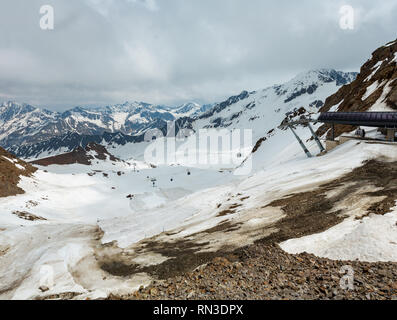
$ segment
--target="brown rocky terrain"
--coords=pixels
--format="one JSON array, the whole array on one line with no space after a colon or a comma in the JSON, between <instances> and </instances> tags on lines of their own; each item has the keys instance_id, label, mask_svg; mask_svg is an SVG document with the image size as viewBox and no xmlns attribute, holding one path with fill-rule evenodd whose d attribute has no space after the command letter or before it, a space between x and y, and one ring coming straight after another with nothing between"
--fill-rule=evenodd
<instances>
[{"instance_id":1,"label":"brown rocky terrain","mask_svg":"<svg viewBox=\"0 0 397 320\"><path fill-rule=\"evenodd\" d=\"M263 208L280 208L285 215L279 220L258 230L262 235L255 243L236 248L227 243L216 251L203 250L214 234L226 238L235 236L242 227L241 222L226 221L213 228L181 238L167 240L166 236L173 237L174 233L164 234L160 241L158 236L143 241L129 251L120 250L116 253L109 249L117 244L110 244L106 249L113 254L98 254L97 260L103 270L115 276L127 278L134 274L146 273L156 279L147 287L123 296L110 295L109 299L271 299L397 299L397 263L370 263L355 261L336 261L307 254L291 255L280 249L278 244L286 240L322 232L342 222L346 217L351 204L365 198L367 202L360 212L353 216L358 220L371 214L383 215L391 211L397 198L396 178L397 163L378 160L367 161L361 166L337 179L307 191L289 195L265 204ZM132 262L134 255L147 255L149 252L169 259L157 265L141 266ZM341 289L340 282L344 275L342 267L350 266L354 272L354 290ZM220 215L229 215L237 205L228 208L230 213L218 208ZM243 201L245 195L239 194L238 198Z\"/></svg>"},{"instance_id":2,"label":"brown rocky terrain","mask_svg":"<svg viewBox=\"0 0 397 320\"><path fill-rule=\"evenodd\" d=\"M89 143L85 148L79 147L71 152L59 155L38 160L32 162L30 163L42 166L57 165L80 164L87 165L91 165L93 160L104 160L109 159L112 161L121 161L109 153L105 147L96 143Z\"/></svg>"},{"instance_id":3,"label":"brown rocky terrain","mask_svg":"<svg viewBox=\"0 0 397 320\"><path fill-rule=\"evenodd\" d=\"M319 112L327 112L334 106L340 104L337 110L341 112L367 111L376 103L384 103L390 108L397 111L397 40L387 44L373 52L372 57L361 68L360 72L355 81L342 87L333 95L327 98L324 105ZM336 136L354 130L354 127L348 126L336 125L335 130ZM376 82L378 82L378 88L366 98L365 96L368 88ZM324 125L319 128L318 133L321 136L329 131L330 125Z\"/></svg>"},{"instance_id":4,"label":"brown rocky terrain","mask_svg":"<svg viewBox=\"0 0 397 320\"><path fill-rule=\"evenodd\" d=\"M0 147L0 197L4 197L11 196L18 194L23 194L24 192L18 185L21 176L31 176L37 169L31 165L15 157L11 154Z\"/></svg>"},{"instance_id":5,"label":"brown rocky terrain","mask_svg":"<svg viewBox=\"0 0 397 320\"><path fill-rule=\"evenodd\" d=\"M162 281L155 281L149 286L122 298L135 300L158 299L172 299L183 300L187 299L212 300L278 300L283 299L294 300L329 299L333 300L352 299L368 300L397 299L397 263L369 263L354 261L335 261L327 259L323 259L307 253L296 255L287 254L276 245L265 246L261 244L255 244L241 251L237 260L233 262L226 258L222 257L215 258L208 263L191 272ZM346 284L343 279L346 274L347 267L354 272L353 287L351 291L340 283ZM119 297L110 295L109 299L119 299Z\"/></svg>"}]
</instances>

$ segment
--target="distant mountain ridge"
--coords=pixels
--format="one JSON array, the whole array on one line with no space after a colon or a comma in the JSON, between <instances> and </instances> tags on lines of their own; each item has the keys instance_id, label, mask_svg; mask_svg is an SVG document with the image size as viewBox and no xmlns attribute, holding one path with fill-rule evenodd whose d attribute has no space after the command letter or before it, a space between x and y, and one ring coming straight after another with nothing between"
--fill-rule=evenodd
<instances>
[{"instance_id":1,"label":"distant mountain ridge","mask_svg":"<svg viewBox=\"0 0 397 320\"><path fill-rule=\"evenodd\" d=\"M322 107L326 98L337 91L343 85L349 83L356 78L357 73L337 71L330 69L319 69L310 71L299 75L285 84L273 86L262 90L250 92L244 91L221 102L216 104L201 106L195 103L188 103L175 108L164 106L154 106L149 104L136 102L97 108L87 108L77 107L62 113L57 113L46 110L41 110L28 105L0 105L0 124L4 124L0 130L0 143L11 152L24 159L33 159L71 151L80 146L84 148L88 143L93 142L105 145L124 145L128 143L138 143L144 141L144 134L151 129L158 129L166 134L169 123L175 123L176 133L181 129L188 129L197 130L203 128L252 128L254 132L254 138L263 136L264 132L259 131L268 126L267 121L272 121L274 112L281 114L271 124L273 128L278 126L284 117L285 113L303 106L316 109Z\"/></svg>"},{"instance_id":2,"label":"distant mountain ridge","mask_svg":"<svg viewBox=\"0 0 397 320\"><path fill-rule=\"evenodd\" d=\"M96 161L100 160L104 161L106 160L114 162L122 161L115 157L107 151L105 147L94 142L90 142L85 148L78 147L71 152L58 155L47 158L42 159L32 162L32 164L43 166L55 165L80 164L87 165L91 165L92 161Z\"/></svg>"},{"instance_id":3,"label":"distant mountain ridge","mask_svg":"<svg viewBox=\"0 0 397 320\"><path fill-rule=\"evenodd\" d=\"M130 135L139 135L148 130L163 126L169 121L173 121L181 117L198 115L207 110L208 106L204 106L194 103L185 104L178 107L157 106L142 102L128 102L111 106L92 108L76 107L70 110L63 112L55 112L38 108L28 104L21 104L11 101L0 104L0 145L8 149L16 146L37 144L51 139L72 133L76 133L80 135L101 135L105 132L119 132Z\"/></svg>"}]
</instances>

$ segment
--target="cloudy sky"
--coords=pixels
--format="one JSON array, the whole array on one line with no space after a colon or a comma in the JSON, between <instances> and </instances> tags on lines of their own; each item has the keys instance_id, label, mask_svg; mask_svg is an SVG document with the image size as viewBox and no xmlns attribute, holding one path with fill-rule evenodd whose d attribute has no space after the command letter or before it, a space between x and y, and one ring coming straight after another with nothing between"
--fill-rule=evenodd
<instances>
[{"instance_id":1,"label":"cloudy sky","mask_svg":"<svg viewBox=\"0 0 397 320\"><path fill-rule=\"evenodd\" d=\"M15 100L59 110L78 105L88 105L116 103L133 100L172 105L187 101L214 102L246 89L253 90L284 82L300 72L316 68L332 68L349 71L356 71L376 48L397 38L397 0L367 0L335 1L324 0L126 0L0 0L0 101ZM40 27L40 8L43 4L53 6L55 13L55 30L43 31ZM353 31L340 29L340 8L344 5L351 5L355 11L355 23Z\"/></svg>"}]
</instances>

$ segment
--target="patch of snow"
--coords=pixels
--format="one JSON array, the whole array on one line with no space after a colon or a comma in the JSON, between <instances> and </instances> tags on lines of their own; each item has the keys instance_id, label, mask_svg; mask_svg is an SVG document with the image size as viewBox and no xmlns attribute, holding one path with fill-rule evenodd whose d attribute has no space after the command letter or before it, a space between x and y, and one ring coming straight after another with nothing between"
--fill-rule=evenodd
<instances>
[{"instance_id":1,"label":"patch of snow","mask_svg":"<svg viewBox=\"0 0 397 320\"><path fill-rule=\"evenodd\" d=\"M363 102L365 100L377 90L379 86L379 82L377 81L374 82L374 83L367 87L366 93L365 93L362 98Z\"/></svg>"},{"instance_id":2,"label":"patch of snow","mask_svg":"<svg viewBox=\"0 0 397 320\"><path fill-rule=\"evenodd\" d=\"M383 88L383 90L382 94L379 98L368 111L377 112L385 112L390 111L388 112L393 112L396 110L394 110L388 106L385 102L385 100L387 96L390 92L392 88L393 87L389 84L391 83L386 83Z\"/></svg>"},{"instance_id":3,"label":"patch of snow","mask_svg":"<svg viewBox=\"0 0 397 320\"><path fill-rule=\"evenodd\" d=\"M2 156L3 158L10 162L14 164L17 160L11 159L5 156Z\"/></svg>"},{"instance_id":4,"label":"patch of snow","mask_svg":"<svg viewBox=\"0 0 397 320\"><path fill-rule=\"evenodd\" d=\"M372 78L374 76L381 66L383 64L384 60L380 61L379 60L372 69L373 69L372 73L363 81L365 82L370 81Z\"/></svg>"},{"instance_id":5,"label":"patch of snow","mask_svg":"<svg viewBox=\"0 0 397 320\"><path fill-rule=\"evenodd\" d=\"M385 45L385 47L389 47L395 44L396 42L397 41L393 41Z\"/></svg>"},{"instance_id":6,"label":"patch of snow","mask_svg":"<svg viewBox=\"0 0 397 320\"><path fill-rule=\"evenodd\" d=\"M311 253L321 257L337 260L356 260L372 262L384 261L385 262L397 262L397 210L383 216L379 215L372 215L361 220L349 219L334 227L322 233L309 236L298 239L289 240L281 244L282 249L290 253L295 254L305 252Z\"/></svg>"},{"instance_id":7,"label":"patch of snow","mask_svg":"<svg viewBox=\"0 0 397 320\"><path fill-rule=\"evenodd\" d=\"M15 163L15 165L18 169L22 170L26 170L25 167L22 166L22 165Z\"/></svg>"},{"instance_id":8,"label":"patch of snow","mask_svg":"<svg viewBox=\"0 0 397 320\"><path fill-rule=\"evenodd\" d=\"M329 112L334 112L338 111L339 107L343 102L344 100L341 101L341 102L335 105L330 108Z\"/></svg>"}]
</instances>

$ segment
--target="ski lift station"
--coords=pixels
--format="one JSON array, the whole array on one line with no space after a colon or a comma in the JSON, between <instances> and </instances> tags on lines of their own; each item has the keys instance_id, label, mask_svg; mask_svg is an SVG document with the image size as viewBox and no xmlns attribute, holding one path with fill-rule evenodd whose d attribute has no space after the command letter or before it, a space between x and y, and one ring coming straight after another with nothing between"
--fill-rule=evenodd
<instances>
[{"instance_id":1,"label":"ski lift station","mask_svg":"<svg viewBox=\"0 0 397 320\"><path fill-rule=\"evenodd\" d=\"M397 130L397 112L325 112L320 114L317 120L302 118L300 120L288 122L282 125L283 128L288 127L292 132L308 157L312 157L312 155L294 129L298 125L304 125L308 127L321 152L329 151L341 144L353 139L393 143L395 140L395 134ZM331 137L326 139L326 146L325 148L310 124L313 123L323 123L331 126ZM346 125L358 127L354 135L345 135L335 138L335 127L338 125ZM366 137L366 131L361 127L369 127L376 128L384 134L385 138L372 138Z\"/></svg>"}]
</instances>

